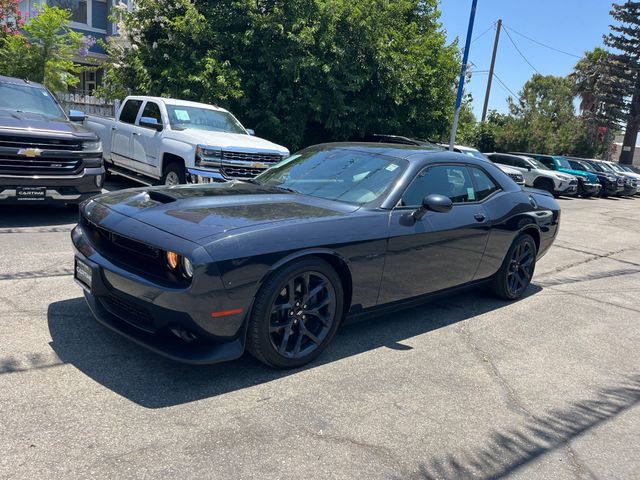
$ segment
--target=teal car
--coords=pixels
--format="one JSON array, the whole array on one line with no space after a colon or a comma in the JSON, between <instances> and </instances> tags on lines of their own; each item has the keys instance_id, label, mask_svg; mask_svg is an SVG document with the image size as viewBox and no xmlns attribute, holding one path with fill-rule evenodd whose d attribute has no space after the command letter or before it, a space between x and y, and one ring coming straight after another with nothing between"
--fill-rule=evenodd
<instances>
[{"instance_id":1,"label":"teal car","mask_svg":"<svg viewBox=\"0 0 640 480\"><path fill-rule=\"evenodd\" d=\"M528 153L512 152L518 155L525 155L537 159L550 169L561 172L573 175L578 179L578 195L586 197L598 196L602 187L596 175L586 171L576 170L572 168L567 158L563 156Z\"/></svg>"}]
</instances>

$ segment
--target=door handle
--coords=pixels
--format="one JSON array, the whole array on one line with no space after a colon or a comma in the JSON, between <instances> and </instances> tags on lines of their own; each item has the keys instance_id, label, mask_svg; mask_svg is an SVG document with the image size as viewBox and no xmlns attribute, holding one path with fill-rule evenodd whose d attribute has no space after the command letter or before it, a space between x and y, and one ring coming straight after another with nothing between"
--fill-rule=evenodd
<instances>
[{"instance_id":1,"label":"door handle","mask_svg":"<svg viewBox=\"0 0 640 480\"><path fill-rule=\"evenodd\" d=\"M475 220L479 222L483 222L486 220L486 216L485 215L481 213L478 213L474 215Z\"/></svg>"},{"instance_id":2,"label":"door handle","mask_svg":"<svg viewBox=\"0 0 640 480\"><path fill-rule=\"evenodd\" d=\"M136 136L140 136L141 134L138 132L133 132L132 135Z\"/></svg>"},{"instance_id":3,"label":"door handle","mask_svg":"<svg viewBox=\"0 0 640 480\"><path fill-rule=\"evenodd\" d=\"M111 127L112 132L113 131L117 131L117 129L114 125L113 127Z\"/></svg>"}]
</instances>

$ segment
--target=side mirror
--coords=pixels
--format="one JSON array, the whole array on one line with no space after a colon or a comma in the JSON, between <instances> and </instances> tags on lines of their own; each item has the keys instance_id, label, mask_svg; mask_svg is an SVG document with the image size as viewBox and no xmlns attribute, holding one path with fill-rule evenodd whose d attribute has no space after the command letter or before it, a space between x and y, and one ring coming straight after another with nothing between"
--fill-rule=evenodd
<instances>
[{"instance_id":1,"label":"side mirror","mask_svg":"<svg viewBox=\"0 0 640 480\"><path fill-rule=\"evenodd\" d=\"M533 168L529 165L526 165L525 167L527 171L531 171L532 169Z\"/></svg>"},{"instance_id":2,"label":"side mirror","mask_svg":"<svg viewBox=\"0 0 640 480\"><path fill-rule=\"evenodd\" d=\"M415 220L419 220L429 211L440 213L447 213L452 209L453 203L449 197L438 194L431 194L424 197L420 208L413 212L412 216Z\"/></svg>"},{"instance_id":3,"label":"side mirror","mask_svg":"<svg viewBox=\"0 0 640 480\"><path fill-rule=\"evenodd\" d=\"M248 134L251 136L255 136L255 131L252 129L246 129Z\"/></svg>"},{"instance_id":4,"label":"side mirror","mask_svg":"<svg viewBox=\"0 0 640 480\"><path fill-rule=\"evenodd\" d=\"M69 110L69 120L73 122L83 122L85 119L85 113L81 111L75 110Z\"/></svg>"},{"instance_id":5,"label":"side mirror","mask_svg":"<svg viewBox=\"0 0 640 480\"><path fill-rule=\"evenodd\" d=\"M157 119L150 117L141 117L139 123L140 126L153 129L157 131L161 131L163 128L162 124L158 123Z\"/></svg>"}]
</instances>

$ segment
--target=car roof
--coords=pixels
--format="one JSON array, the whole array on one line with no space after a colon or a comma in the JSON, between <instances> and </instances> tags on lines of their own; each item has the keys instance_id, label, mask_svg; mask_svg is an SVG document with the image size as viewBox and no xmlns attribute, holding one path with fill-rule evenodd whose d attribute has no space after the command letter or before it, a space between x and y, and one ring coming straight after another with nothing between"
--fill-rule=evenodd
<instances>
[{"instance_id":1,"label":"car roof","mask_svg":"<svg viewBox=\"0 0 640 480\"><path fill-rule=\"evenodd\" d=\"M24 79L21 79L13 77L4 76L0 75L0 82L17 85L24 85L33 87L38 88L46 88L42 84Z\"/></svg>"},{"instance_id":2,"label":"car roof","mask_svg":"<svg viewBox=\"0 0 640 480\"><path fill-rule=\"evenodd\" d=\"M435 154L448 154L461 155L454 152L450 152L436 145L410 145L391 143L369 142L335 142L333 143L326 143L312 146L307 148L324 150L335 149L343 149L361 152L381 155L414 161L418 161L422 159L426 156L431 156Z\"/></svg>"},{"instance_id":3,"label":"car roof","mask_svg":"<svg viewBox=\"0 0 640 480\"><path fill-rule=\"evenodd\" d=\"M483 152L484 155L505 155L503 156L518 158L528 160L535 160L535 158L531 156L525 154L515 153L490 152L485 153Z\"/></svg>"},{"instance_id":4,"label":"car roof","mask_svg":"<svg viewBox=\"0 0 640 480\"><path fill-rule=\"evenodd\" d=\"M144 100L159 102L166 104L164 105L179 106L187 106L200 108L204 108L217 111L229 112L225 109L214 105L191 101L171 98L152 96L136 95L132 95L127 98L130 99L139 100L146 101Z\"/></svg>"}]
</instances>

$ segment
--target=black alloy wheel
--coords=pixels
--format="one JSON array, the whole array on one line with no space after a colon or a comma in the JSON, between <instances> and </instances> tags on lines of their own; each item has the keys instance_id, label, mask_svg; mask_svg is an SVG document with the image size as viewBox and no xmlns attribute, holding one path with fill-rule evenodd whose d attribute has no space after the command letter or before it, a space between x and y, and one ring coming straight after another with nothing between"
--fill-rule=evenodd
<instances>
[{"instance_id":1,"label":"black alloy wheel","mask_svg":"<svg viewBox=\"0 0 640 480\"><path fill-rule=\"evenodd\" d=\"M305 364L316 358L327 346L334 334L341 318L343 297L341 283L335 271L323 259L309 258L289 264L281 269L264 284L257 295L249 328L248 349L256 358L272 366L286 368L294 368Z\"/></svg>"},{"instance_id":2,"label":"black alloy wheel","mask_svg":"<svg viewBox=\"0 0 640 480\"><path fill-rule=\"evenodd\" d=\"M531 281L535 268L537 252L536 245L532 237L526 233L516 238L509 250L500 270L499 270L494 279L493 286L494 293L499 297L506 300L514 300L521 297L529 285Z\"/></svg>"}]
</instances>

